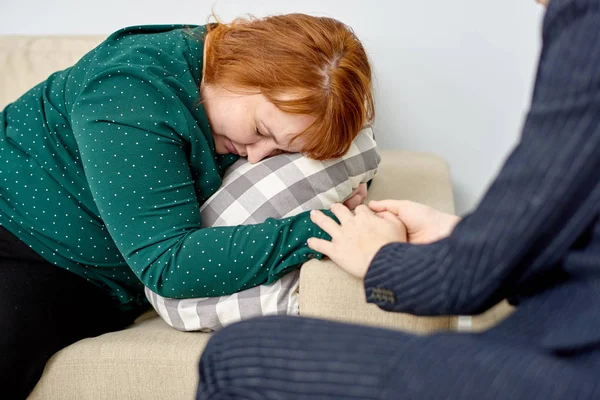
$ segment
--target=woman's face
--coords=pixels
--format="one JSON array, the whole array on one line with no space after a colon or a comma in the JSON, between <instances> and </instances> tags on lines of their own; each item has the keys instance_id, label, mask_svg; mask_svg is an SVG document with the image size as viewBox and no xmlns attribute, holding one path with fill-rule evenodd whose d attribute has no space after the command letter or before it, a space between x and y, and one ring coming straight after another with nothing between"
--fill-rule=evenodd
<instances>
[{"instance_id":1,"label":"woman's face","mask_svg":"<svg viewBox=\"0 0 600 400\"><path fill-rule=\"evenodd\" d=\"M256 163L264 158L284 152L300 152L303 144L302 138L298 138L291 146L289 142L295 135L305 130L314 122L314 118L310 116L285 113L271 103L261 94L246 95L234 93L218 87L204 86L202 90L203 104L207 114L215 144L217 154L225 154L232 153L248 158L249 162Z\"/></svg>"}]
</instances>

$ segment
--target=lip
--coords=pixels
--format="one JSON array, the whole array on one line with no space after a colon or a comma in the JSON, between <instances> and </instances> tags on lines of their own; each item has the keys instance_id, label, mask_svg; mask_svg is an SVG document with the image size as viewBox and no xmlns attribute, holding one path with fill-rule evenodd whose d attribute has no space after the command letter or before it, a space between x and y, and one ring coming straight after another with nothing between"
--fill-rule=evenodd
<instances>
[{"instance_id":1,"label":"lip","mask_svg":"<svg viewBox=\"0 0 600 400\"><path fill-rule=\"evenodd\" d=\"M237 155L239 154L235 147L231 141L231 140L227 138L227 140L225 143L225 145L228 151L233 154Z\"/></svg>"}]
</instances>

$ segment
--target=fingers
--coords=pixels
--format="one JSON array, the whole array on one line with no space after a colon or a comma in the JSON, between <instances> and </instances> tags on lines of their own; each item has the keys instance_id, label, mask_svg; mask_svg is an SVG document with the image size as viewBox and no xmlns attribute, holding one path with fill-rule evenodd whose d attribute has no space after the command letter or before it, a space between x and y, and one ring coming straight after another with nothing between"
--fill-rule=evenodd
<instances>
[{"instance_id":1,"label":"fingers","mask_svg":"<svg viewBox=\"0 0 600 400\"><path fill-rule=\"evenodd\" d=\"M347 200L342 203L351 210L353 210L358 206L364 203L364 202L367 197L367 187L366 183L361 183L353 192Z\"/></svg>"},{"instance_id":2,"label":"fingers","mask_svg":"<svg viewBox=\"0 0 600 400\"><path fill-rule=\"evenodd\" d=\"M361 195L357 193L348 199L343 203L348 209L353 210L358 206L364 201L364 199Z\"/></svg>"},{"instance_id":3,"label":"fingers","mask_svg":"<svg viewBox=\"0 0 600 400\"><path fill-rule=\"evenodd\" d=\"M333 244L329 241L323 239L317 238L310 238L308 241L308 245L311 249L321 253L330 258L333 250Z\"/></svg>"},{"instance_id":4,"label":"fingers","mask_svg":"<svg viewBox=\"0 0 600 400\"><path fill-rule=\"evenodd\" d=\"M343 224L347 222L353 218L354 216L350 210L344 205L339 203L338 203L331 205L331 210L335 216L339 219L340 223Z\"/></svg>"},{"instance_id":5,"label":"fingers","mask_svg":"<svg viewBox=\"0 0 600 400\"><path fill-rule=\"evenodd\" d=\"M384 200L378 201L374 200L369 202L368 207L375 212L380 212L389 211L397 214L399 208L398 201L394 200Z\"/></svg>"},{"instance_id":6,"label":"fingers","mask_svg":"<svg viewBox=\"0 0 600 400\"><path fill-rule=\"evenodd\" d=\"M388 211L393 213L397 215L401 213L402 209L408 207L412 204L418 204L413 202L405 200L393 200L390 199L386 200L381 200L377 201L377 200L370 201L368 205L371 210L375 212L379 212Z\"/></svg>"},{"instance_id":7,"label":"fingers","mask_svg":"<svg viewBox=\"0 0 600 400\"><path fill-rule=\"evenodd\" d=\"M336 237L340 232L340 226L331 218L318 210L314 210L310 212L311 222L313 222L320 228L332 237Z\"/></svg>"},{"instance_id":8,"label":"fingers","mask_svg":"<svg viewBox=\"0 0 600 400\"><path fill-rule=\"evenodd\" d=\"M382 212L378 212L377 215L382 218L395 223L401 222L399 218L395 214L388 211L384 211Z\"/></svg>"},{"instance_id":9,"label":"fingers","mask_svg":"<svg viewBox=\"0 0 600 400\"><path fill-rule=\"evenodd\" d=\"M364 213L373 214L373 210L372 212L371 209L365 205L359 205L355 210L356 215Z\"/></svg>"},{"instance_id":10,"label":"fingers","mask_svg":"<svg viewBox=\"0 0 600 400\"><path fill-rule=\"evenodd\" d=\"M367 184L365 183L361 183L356 190L356 193L361 195L363 199L366 199L368 192Z\"/></svg>"}]
</instances>

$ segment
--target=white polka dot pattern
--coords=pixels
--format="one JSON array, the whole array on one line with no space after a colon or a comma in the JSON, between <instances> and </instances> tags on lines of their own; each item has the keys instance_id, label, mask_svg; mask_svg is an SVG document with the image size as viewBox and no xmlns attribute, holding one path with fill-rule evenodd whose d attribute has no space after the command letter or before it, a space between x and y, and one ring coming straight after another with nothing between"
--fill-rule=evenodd
<instances>
[{"instance_id":1,"label":"white polka dot pattern","mask_svg":"<svg viewBox=\"0 0 600 400\"><path fill-rule=\"evenodd\" d=\"M220 187L224 170L238 158L231 155L217 157L205 112L198 104L203 45L198 38L204 27L162 26L143 26L121 29L70 68L56 73L4 109L0 115L0 223L51 262L110 290L125 308L146 304L142 282L156 292L169 297L192 297L229 294L245 288L272 281L313 254L304 243L309 237L324 235L305 215L282 221L272 220L260 225L201 230L199 205Z\"/></svg>"}]
</instances>

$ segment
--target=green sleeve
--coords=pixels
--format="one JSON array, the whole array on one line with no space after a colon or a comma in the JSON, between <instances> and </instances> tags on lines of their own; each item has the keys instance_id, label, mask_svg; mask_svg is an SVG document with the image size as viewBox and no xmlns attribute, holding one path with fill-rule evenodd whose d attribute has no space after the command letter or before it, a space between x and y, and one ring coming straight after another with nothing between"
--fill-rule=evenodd
<instances>
[{"instance_id":1,"label":"green sleeve","mask_svg":"<svg viewBox=\"0 0 600 400\"><path fill-rule=\"evenodd\" d=\"M122 67L106 70L91 80L81 94L72 111L72 123L87 180L103 221L127 263L144 285L162 296L176 298L203 297L229 294L257 285L272 282L309 259L323 257L307 247L306 240L311 237L328 237L325 233L310 221L308 213L281 220L270 219L263 224L202 229L195 184L211 174L193 177L189 167L188 140L195 135L202 135L199 127L191 128L184 118L186 109L173 95L171 87L162 79L154 78L133 67ZM202 152L207 170L216 168L207 144Z\"/></svg>"}]
</instances>

